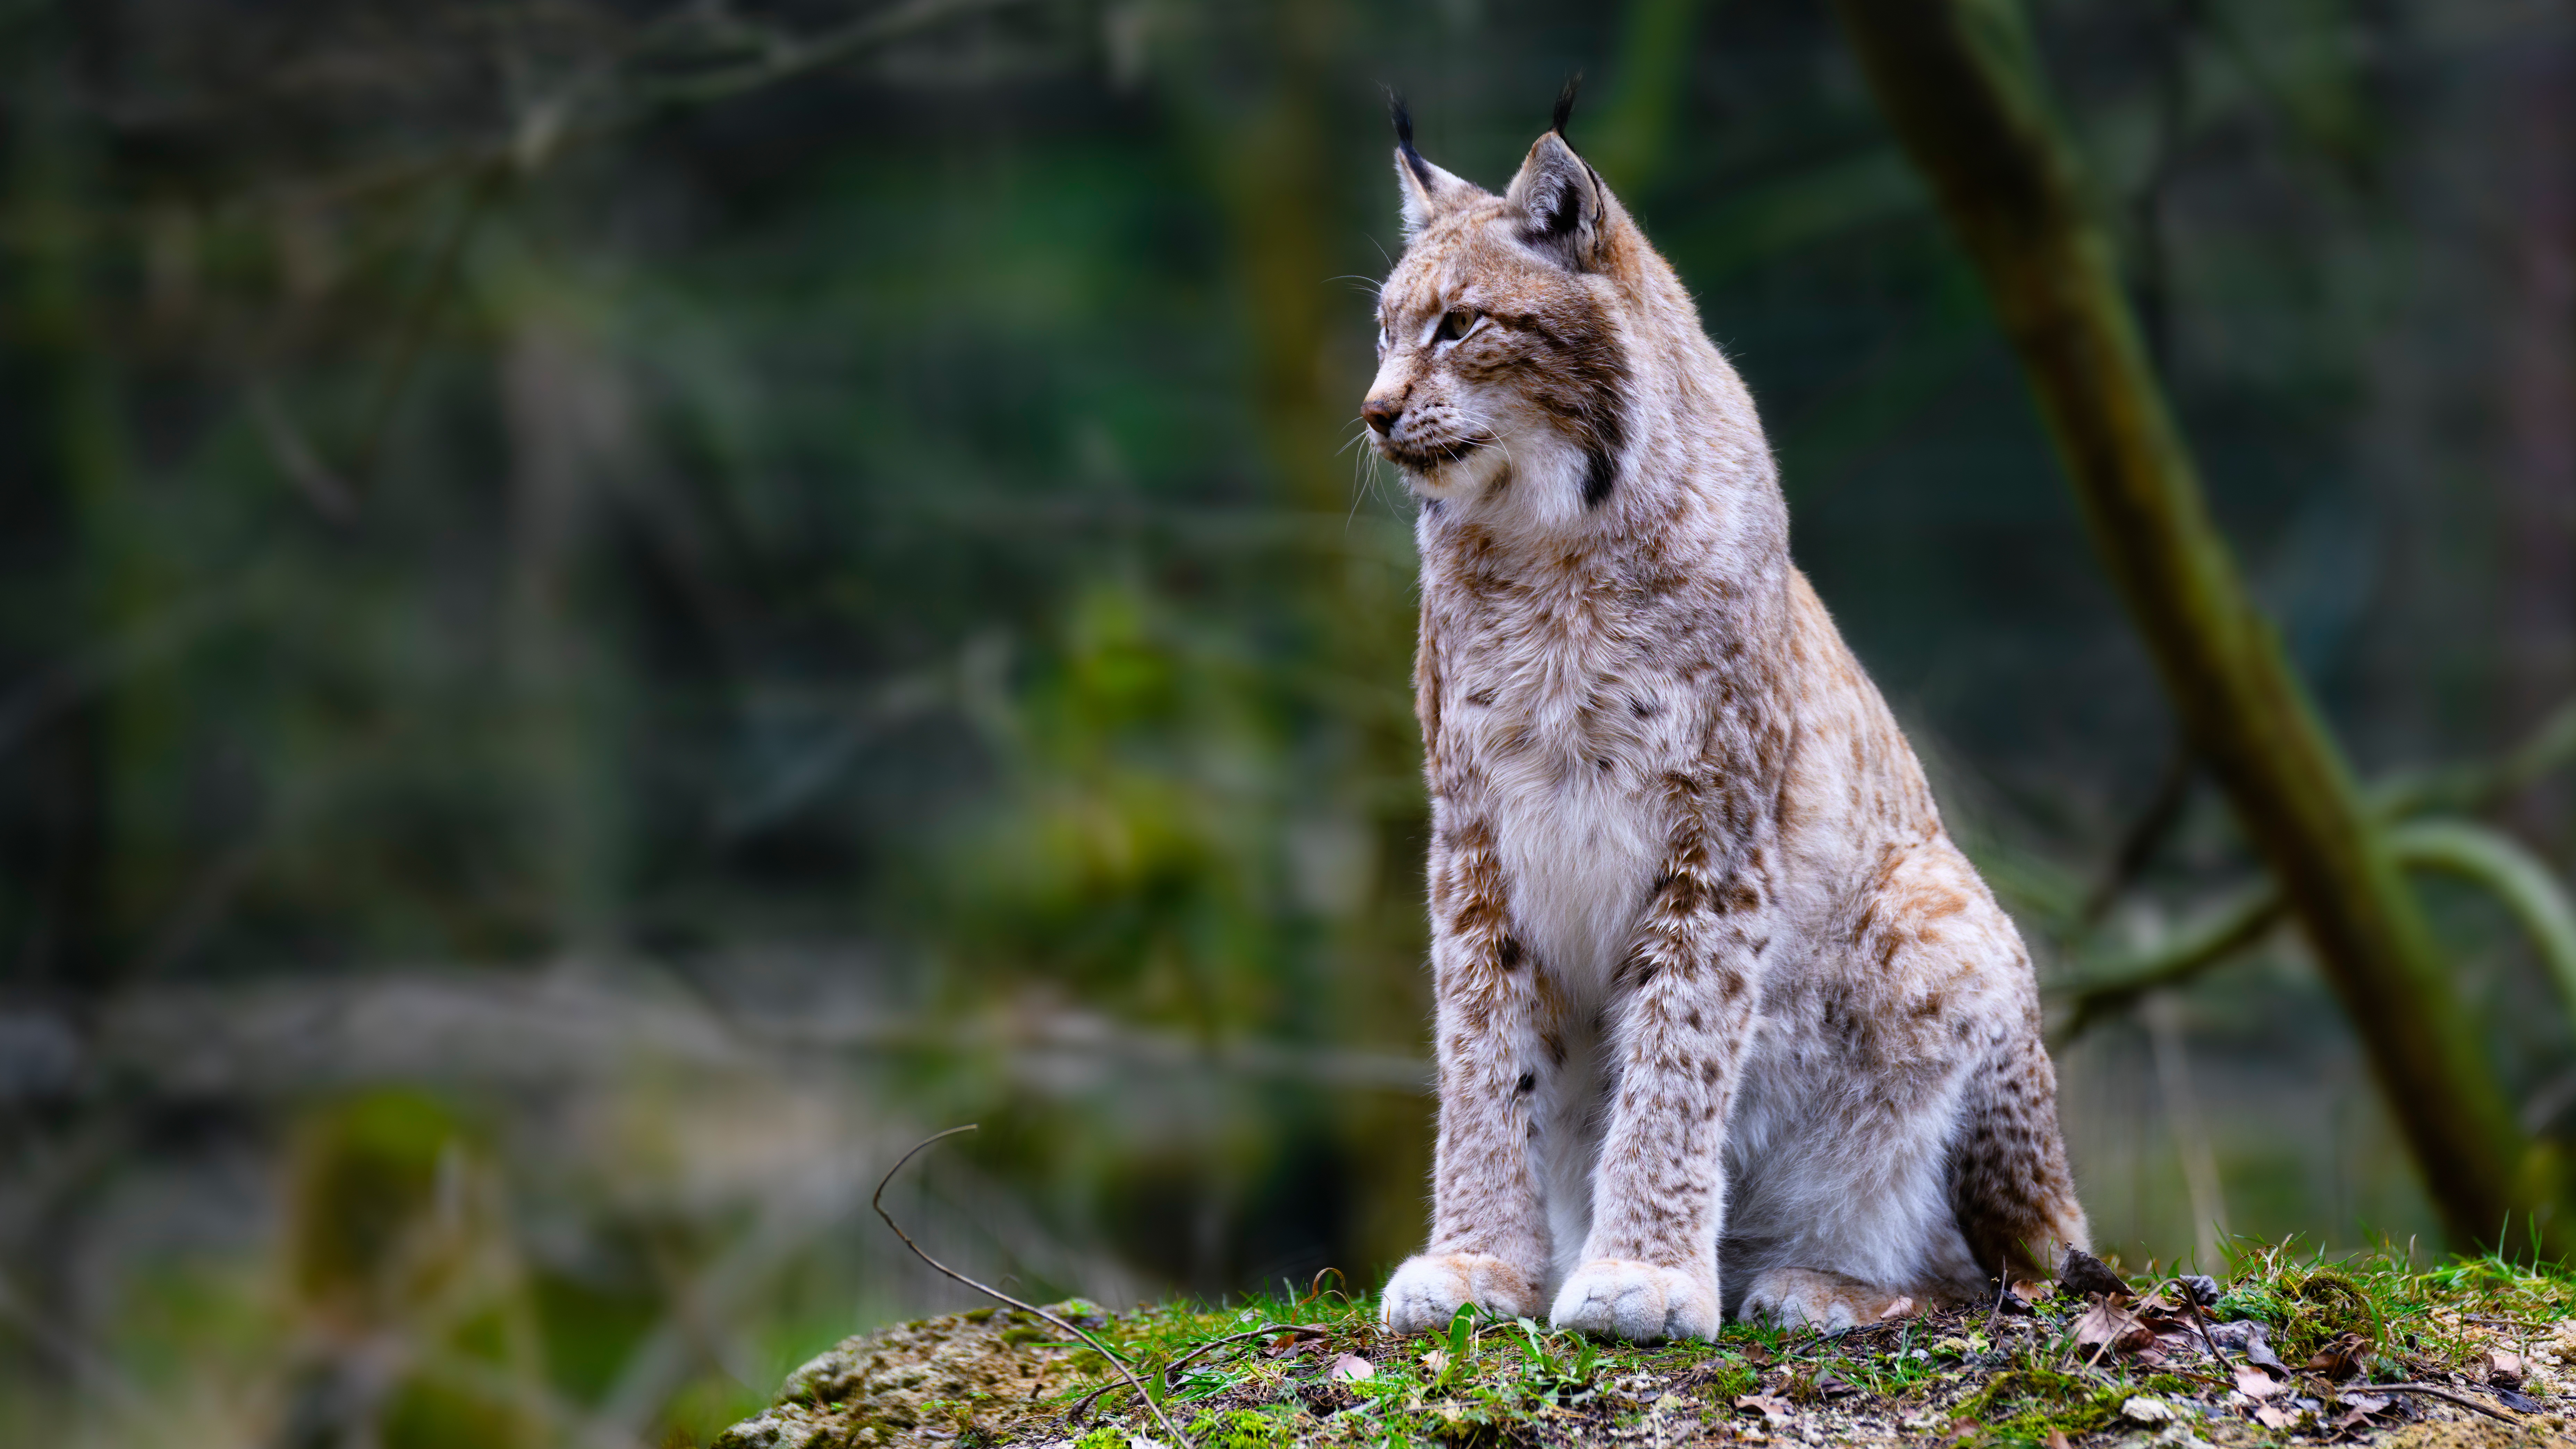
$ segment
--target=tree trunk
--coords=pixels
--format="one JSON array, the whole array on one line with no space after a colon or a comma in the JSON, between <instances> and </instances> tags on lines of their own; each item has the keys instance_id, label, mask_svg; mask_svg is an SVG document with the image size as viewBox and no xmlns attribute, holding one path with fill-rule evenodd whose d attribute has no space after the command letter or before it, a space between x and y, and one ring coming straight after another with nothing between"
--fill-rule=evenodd
<instances>
[{"instance_id":1,"label":"tree trunk","mask_svg":"<svg viewBox=\"0 0 2576 1449\"><path fill-rule=\"evenodd\" d=\"M1836 0L1839 12L1879 101L1968 253L2022 362L2100 552L2195 747L2222 783L2247 834L2277 875L2352 1023L2454 1241L2497 1246L2500 1230L2538 1221L2553 1252L2576 1240L2548 1214L2569 1192L2564 1167L2518 1132L2459 1005L2420 911L2363 806L2346 765L2246 587L2207 510L2192 459L2169 414L2120 288L2108 238L2084 203L2078 164L2041 100L2035 56L2014 0Z\"/></svg>"}]
</instances>

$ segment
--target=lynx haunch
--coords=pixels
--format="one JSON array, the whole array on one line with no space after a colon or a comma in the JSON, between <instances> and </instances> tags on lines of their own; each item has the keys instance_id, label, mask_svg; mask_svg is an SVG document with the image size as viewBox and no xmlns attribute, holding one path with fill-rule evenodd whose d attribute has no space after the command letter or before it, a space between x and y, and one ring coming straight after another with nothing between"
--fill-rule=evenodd
<instances>
[{"instance_id":1,"label":"lynx haunch","mask_svg":"<svg viewBox=\"0 0 2576 1449\"><path fill-rule=\"evenodd\" d=\"M1434 818L1429 867L1440 1110L1430 1242L1387 1285L1384 1316L1399 1331L1442 1325L1462 1303L1636 1340L1714 1336L1725 1312L1837 1327L1976 1291L1994 1276L2040 1277L2088 1231L2065 1161L2031 965L2016 931L1946 831L1907 740L1788 553L1786 507L1752 402L1673 272L1563 135L1572 92L1499 197L1424 161L1399 104L1396 160L1408 247L1380 292L1380 368L1363 410L1372 440L1417 493L1423 603L1415 685Z\"/></svg>"}]
</instances>

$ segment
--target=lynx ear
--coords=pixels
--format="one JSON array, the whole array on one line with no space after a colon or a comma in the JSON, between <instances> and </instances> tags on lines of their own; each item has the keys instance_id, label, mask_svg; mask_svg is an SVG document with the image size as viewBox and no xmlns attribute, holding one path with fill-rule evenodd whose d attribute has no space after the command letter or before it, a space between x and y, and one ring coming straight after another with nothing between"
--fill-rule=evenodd
<instances>
[{"instance_id":1,"label":"lynx ear","mask_svg":"<svg viewBox=\"0 0 2576 1449\"><path fill-rule=\"evenodd\" d=\"M1480 188L1426 161L1415 148L1409 111L1399 94L1388 92L1390 115L1397 137L1395 168L1399 178L1405 239L1409 244L1440 216L1466 202L1489 195Z\"/></svg>"},{"instance_id":2,"label":"lynx ear","mask_svg":"<svg viewBox=\"0 0 2576 1449\"><path fill-rule=\"evenodd\" d=\"M1587 270L1597 265L1606 224L1609 193L1597 174L1571 149L1558 130L1552 130L1535 142L1505 198L1519 215L1519 238L1571 270Z\"/></svg>"}]
</instances>

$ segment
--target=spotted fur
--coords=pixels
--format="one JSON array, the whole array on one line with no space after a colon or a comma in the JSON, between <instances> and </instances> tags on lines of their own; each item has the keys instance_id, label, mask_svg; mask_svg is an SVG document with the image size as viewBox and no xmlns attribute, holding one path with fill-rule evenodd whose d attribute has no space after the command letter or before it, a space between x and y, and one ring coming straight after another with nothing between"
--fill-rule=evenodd
<instances>
[{"instance_id":1,"label":"spotted fur","mask_svg":"<svg viewBox=\"0 0 2576 1449\"><path fill-rule=\"evenodd\" d=\"M2061 1143L2030 964L2015 930L1943 828L1913 751L1788 553L1786 508L1751 400L1670 269L1562 134L1562 116L1499 197L1429 164L1403 131L1396 160L1409 246L1381 291L1381 367L1364 411L1375 443L1421 498L1422 619L1415 685L1434 820L1429 870L1440 1109L1431 1240L1388 1284L1384 1313L1399 1330L1439 1326L1463 1303L1635 1339L1712 1336L1726 1311L1837 1326L1873 1319L1894 1303L1971 1294L1992 1275L2034 1276L2087 1236Z\"/></svg>"}]
</instances>

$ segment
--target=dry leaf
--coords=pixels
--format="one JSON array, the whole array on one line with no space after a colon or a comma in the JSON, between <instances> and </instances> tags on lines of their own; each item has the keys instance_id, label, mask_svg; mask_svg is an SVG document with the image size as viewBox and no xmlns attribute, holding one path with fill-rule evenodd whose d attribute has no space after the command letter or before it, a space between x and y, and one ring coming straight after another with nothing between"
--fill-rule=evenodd
<instances>
[{"instance_id":1,"label":"dry leaf","mask_svg":"<svg viewBox=\"0 0 2576 1449\"><path fill-rule=\"evenodd\" d=\"M2239 1364L2234 1370L2235 1389L2249 1398L2259 1400L2270 1397L2281 1392L2285 1386L2283 1381L2274 1378L2262 1369L2250 1364Z\"/></svg>"},{"instance_id":2,"label":"dry leaf","mask_svg":"<svg viewBox=\"0 0 2576 1449\"><path fill-rule=\"evenodd\" d=\"M1436 1377L1445 1372L1450 1362L1450 1357L1446 1350L1436 1348L1424 1353L1421 1361L1426 1370Z\"/></svg>"},{"instance_id":3,"label":"dry leaf","mask_svg":"<svg viewBox=\"0 0 2576 1449\"><path fill-rule=\"evenodd\" d=\"M1768 1421L1775 1423L1785 1421L1793 1417L1795 1411L1787 1401L1776 1396L1759 1394L1738 1396L1734 1401L1734 1407L1738 1410L1750 1410L1758 1412Z\"/></svg>"},{"instance_id":4,"label":"dry leaf","mask_svg":"<svg viewBox=\"0 0 2576 1449\"><path fill-rule=\"evenodd\" d=\"M2254 1411L2255 1419L2266 1427L2277 1430L2287 1430L2295 1421L2292 1414L2277 1406L2262 1403Z\"/></svg>"},{"instance_id":5,"label":"dry leaf","mask_svg":"<svg viewBox=\"0 0 2576 1449\"><path fill-rule=\"evenodd\" d=\"M2346 1333L2339 1336L2321 1349L2305 1365L2307 1371L2318 1373L2337 1381L2350 1377L2359 1370L2362 1358L2368 1351L2369 1343L2358 1334Z\"/></svg>"},{"instance_id":6,"label":"dry leaf","mask_svg":"<svg viewBox=\"0 0 2576 1449\"><path fill-rule=\"evenodd\" d=\"M2488 1383L2501 1387L2518 1389L2522 1386L2525 1375L2523 1359L2518 1353L2499 1348L2491 1348L2485 1353Z\"/></svg>"},{"instance_id":7,"label":"dry leaf","mask_svg":"<svg viewBox=\"0 0 2576 1449\"><path fill-rule=\"evenodd\" d=\"M2054 1285L2044 1281L2023 1280L2012 1283L2009 1290L2012 1296L2027 1305L2034 1305L2054 1295L2056 1290Z\"/></svg>"},{"instance_id":8,"label":"dry leaf","mask_svg":"<svg viewBox=\"0 0 2576 1449\"><path fill-rule=\"evenodd\" d=\"M1358 1356L1346 1353L1339 1356L1334 1360L1327 1373L1328 1380L1335 1382L1354 1382L1374 1378L1374 1368L1371 1362Z\"/></svg>"},{"instance_id":9,"label":"dry leaf","mask_svg":"<svg viewBox=\"0 0 2576 1449\"><path fill-rule=\"evenodd\" d=\"M2058 1280L2061 1291L2079 1294L2125 1295L2128 1291L2126 1283L2100 1259L2079 1249L2069 1249L2058 1273Z\"/></svg>"},{"instance_id":10,"label":"dry leaf","mask_svg":"<svg viewBox=\"0 0 2576 1449\"><path fill-rule=\"evenodd\" d=\"M2046 1449L2072 1449L2071 1442L2062 1430L2052 1428L2048 1432L2045 1442Z\"/></svg>"},{"instance_id":11,"label":"dry leaf","mask_svg":"<svg viewBox=\"0 0 2576 1449\"><path fill-rule=\"evenodd\" d=\"M1878 1315L1878 1320L1883 1322L1910 1316L1917 1310L1913 1298L1901 1296L1889 1303Z\"/></svg>"},{"instance_id":12,"label":"dry leaf","mask_svg":"<svg viewBox=\"0 0 2576 1449\"><path fill-rule=\"evenodd\" d=\"M2392 1400L2387 1396L2364 1394L2350 1394L2342 1397L2342 1403L2364 1415L2375 1415L2387 1409Z\"/></svg>"},{"instance_id":13,"label":"dry leaf","mask_svg":"<svg viewBox=\"0 0 2576 1449\"><path fill-rule=\"evenodd\" d=\"M2107 1345L2118 1351L2128 1352L2143 1348L2154 1341L2155 1333L2117 1303L2106 1299L2091 1306L2078 1321L2075 1328L2075 1340L2080 1349L2091 1350Z\"/></svg>"}]
</instances>

